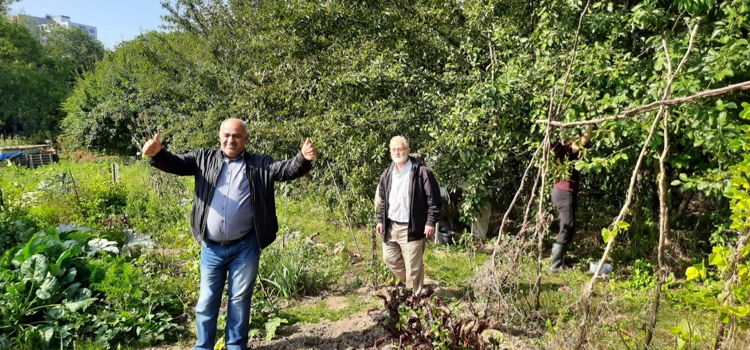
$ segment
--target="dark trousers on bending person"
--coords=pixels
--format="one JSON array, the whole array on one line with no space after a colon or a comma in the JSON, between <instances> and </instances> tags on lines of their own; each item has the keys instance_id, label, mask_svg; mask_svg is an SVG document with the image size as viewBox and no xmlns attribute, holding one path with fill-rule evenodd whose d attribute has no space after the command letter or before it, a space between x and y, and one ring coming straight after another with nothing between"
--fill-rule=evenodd
<instances>
[{"instance_id":1,"label":"dark trousers on bending person","mask_svg":"<svg viewBox=\"0 0 750 350\"><path fill-rule=\"evenodd\" d=\"M559 230L556 241L553 245L551 255L551 264L550 269L554 271L562 269L564 266L563 259L568 247L575 235L575 217L577 201L577 192L563 190L554 187L551 194L553 204L557 207L559 222Z\"/></svg>"}]
</instances>

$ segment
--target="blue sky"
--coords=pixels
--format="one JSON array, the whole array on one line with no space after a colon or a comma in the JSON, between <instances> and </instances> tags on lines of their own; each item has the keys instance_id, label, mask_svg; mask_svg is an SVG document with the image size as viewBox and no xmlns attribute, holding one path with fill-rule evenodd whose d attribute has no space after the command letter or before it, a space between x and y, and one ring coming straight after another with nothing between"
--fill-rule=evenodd
<instances>
[{"instance_id":1,"label":"blue sky","mask_svg":"<svg viewBox=\"0 0 750 350\"><path fill-rule=\"evenodd\" d=\"M69 16L71 21L97 27L98 39L104 44L105 48L112 49L120 42L130 40L141 33L151 30L160 30L159 26L164 23L160 16L167 14L161 6L159 0L26 0L22 0L10 5L12 15L23 14L39 17L43 17L47 14L54 15L64 15Z\"/></svg>"}]
</instances>

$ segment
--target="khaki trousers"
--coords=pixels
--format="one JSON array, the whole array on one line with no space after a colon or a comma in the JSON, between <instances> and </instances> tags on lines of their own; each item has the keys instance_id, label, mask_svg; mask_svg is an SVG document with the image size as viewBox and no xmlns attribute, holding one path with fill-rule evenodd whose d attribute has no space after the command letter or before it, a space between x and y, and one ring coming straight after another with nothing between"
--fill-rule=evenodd
<instances>
[{"instance_id":1,"label":"khaki trousers","mask_svg":"<svg viewBox=\"0 0 750 350\"><path fill-rule=\"evenodd\" d=\"M387 266L397 277L399 281L410 287L415 294L421 293L424 280L424 272L423 255L425 247L425 239L408 242L408 224L401 224L389 221L385 235L385 239L382 244L384 260Z\"/></svg>"}]
</instances>

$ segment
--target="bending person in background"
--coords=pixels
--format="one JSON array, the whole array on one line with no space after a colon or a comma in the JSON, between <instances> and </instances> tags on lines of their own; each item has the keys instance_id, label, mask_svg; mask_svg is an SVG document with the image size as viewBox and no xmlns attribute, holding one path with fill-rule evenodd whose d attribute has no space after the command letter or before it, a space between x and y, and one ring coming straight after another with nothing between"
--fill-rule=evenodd
<instances>
[{"instance_id":1,"label":"bending person in background","mask_svg":"<svg viewBox=\"0 0 750 350\"><path fill-rule=\"evenodd\" d=\"M571 163L570 170L570 177L563 179L557 179L551 193L552 201L557 209L559 221L559 231L555 242L552 246L550 272L559 272L565 268L564 261L565 254L575 235L575 218L578 194L580 187L580 172L574 167L574 163ZM555 154L556 160L562 163L568 161L573 162L580 157L580 151L591 139L592 126L588 125L583 135L577 140L573 142L557 143L552 146L552 150Z\"/></svg>"},{"instance_id":2,"label":"bending person in background","mask_svg":"<svg viewBox=\"0 0 750 350\"><path fill-rule=\"evenodd\" d=\"M302 176L310 171L312 161L317 158L317 151L308 138L301 150L294 158L283 161L274 161L270 156L249 153L245 149L249 136L246 122L232 118L222 122L219 130L220 150L204 149L184 154L173 154L163 148L158 133L144 144L142 152L151 158L150 164L163 171L181 176L195 176L195 197L191 219L192 234L201 246L200 265L200 293L196 308L197 342L194 349L213 350L215 344L217 329L217 322L225 281L228 285L228 299L226 325L226 349L231 350L247 349L251 299L258 269L261 250L274 241L278 230L278 224L275 209L274 182L292 180Z\"/></svg>"},{"instance_id":3,"label":"bending person in background","mask_svg":"<svg viewBox=\"0 0 750 350\"><path fill-rule=\"evenodd\" d=\"M409 156L410 148L407 140L402 136L395 136L390 141L390 154L393 162L381 175L377 191L379 198L376 214L377 221L376 232L383 237L383 255L385 263L398 279L399 283L403 283L416 294L421 293L424 279L423 255L425 247L425 238L435 234L435 228L439 218L439 212L442 202L437 181L432 171Z\"/></svg>"}]
</instances>

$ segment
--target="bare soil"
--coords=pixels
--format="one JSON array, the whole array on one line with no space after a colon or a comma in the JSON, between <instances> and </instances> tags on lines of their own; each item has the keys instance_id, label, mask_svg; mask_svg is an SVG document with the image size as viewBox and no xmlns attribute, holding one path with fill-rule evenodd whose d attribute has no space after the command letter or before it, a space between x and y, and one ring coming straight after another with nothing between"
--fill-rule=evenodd
<instances>
[{"instance_id":1,"label":"bare soil","mask_svg":"<svg viewBox=\"0 0 750 350\"><path fill-rule=\"evenodd\" d=\"M376 349L381 350L399 348L397 339L394 339L369 316L367 310L363 310L337 321L332 321L324 319L314 323L298 323L287 326L281 326L278 330L275 338L270 341L256 338L249 341L249 349L264 350L332 350L367 349ZM500 342L491 347L497 349L535 349L529 345L529 340L521 336L515 336L506 332L492 331L489 336ZM298 305L315 304L321 300L325 303L327 309L338 310L345 308L350 304L346 296L338 295L330 295L323 297L311 297L303 299ZM187 350L193 347L190 339L185 343L165 345L149 349L158 350ZM372 300L382 290L363 287L357 290L356 294L363 299ZM451 289L438 287L435 294L442 297L451 297L456 295L457 291Z\"/></svg>"},{"instance_id":2,"label":"bare soil","mask_svg":"<svg viewBox=\"0 0 750 350\"><path fill-rule=\"evenodd\" d=\"M372 349L376 344L382 344L389 339L388 334L381 328L377 326L367 314L366 310L354 314L348 318L337 321L324 320L315 324L307 323L297 324L280 329L277 339L271 341L257 340L251 341L250 345L251 349L266 350L292 350L315 349L327 350L340 349Z\"/></svg>"}]
</instances>

